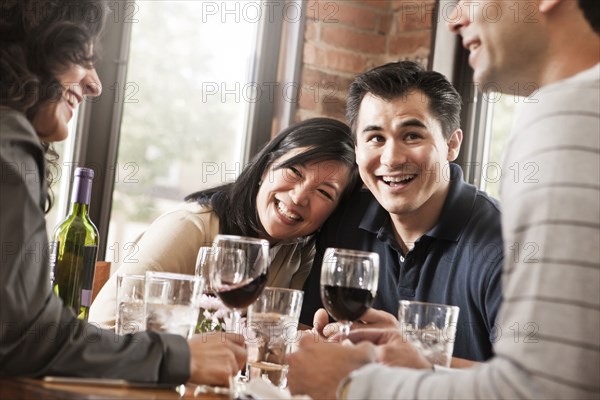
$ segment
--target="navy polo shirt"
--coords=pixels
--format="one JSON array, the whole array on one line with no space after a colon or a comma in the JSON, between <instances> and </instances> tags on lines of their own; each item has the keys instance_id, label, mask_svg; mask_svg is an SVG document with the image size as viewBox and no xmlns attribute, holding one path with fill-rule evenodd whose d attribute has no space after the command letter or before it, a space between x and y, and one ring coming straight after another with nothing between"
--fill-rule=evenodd
<instances>
[{"instance_id":1,"label":"navy polo shirt","mask_svg":"<svg viewBox=\"0 0 600 400\"><path fill-rule=\"evenodd\" d=\"M395 237L390 216L379 204L370 192L364 189L358 191L333 214L322 228L317 238L317 251L311 272L304 285L304 299L300 322L311 326L314 313L322 306L319 281L323 254L326 248L333 247L371 251L380 255L380 271L377 295L373 307L398 316L398 300L414 300L460 306L454 356L476 361L484 361L493 356L492 344L495 337L495 323L501 300L501 278L503 258L503 248L499 207L497 201L475 187L464 182L462 171L458 165L450 164L450 187L438 223L415 242L413 249L404 255Z\"/></svg>"}]
</instances>

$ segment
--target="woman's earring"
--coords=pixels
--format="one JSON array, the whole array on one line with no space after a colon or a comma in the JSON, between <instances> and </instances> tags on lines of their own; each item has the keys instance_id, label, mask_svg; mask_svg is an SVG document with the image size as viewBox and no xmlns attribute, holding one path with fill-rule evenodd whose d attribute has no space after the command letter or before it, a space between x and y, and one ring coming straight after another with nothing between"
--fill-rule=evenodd
<instances>
[{"instance_id":1,"label":"woman's earring","mask_svg":"<svg viewBox=\"0 0 600 400\"><path fill-rule=\"evenodd\" d=\"M258 183L258 186L261 186L262 182L262 181L261 179Z\"/></svg>"}]
</instances>

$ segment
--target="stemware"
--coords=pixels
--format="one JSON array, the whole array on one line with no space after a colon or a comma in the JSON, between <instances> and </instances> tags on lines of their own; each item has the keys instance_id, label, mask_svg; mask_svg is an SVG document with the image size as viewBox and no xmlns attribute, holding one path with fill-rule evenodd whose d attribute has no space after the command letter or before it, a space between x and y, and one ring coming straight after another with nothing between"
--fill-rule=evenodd
<instances>
[{"instance_id":1,"label":"stemware","mask_svg":"<svg viewBox=\"0 0 600 400\"><path fill-rule=\"evenodd\" d=\"M203 290L203 294L212 295L213 291L211 285L209 274L209 261L213 248L210 246L203 246L199 248L199 249L196 261L195 272L195 276L201 276L204 280L205 284Z\"/></svg>"},{"instance_id":2,"label":"stemware","mask_svg":"<svg viewBox=\"0 0 600 400\"><path fill-rule=\"evenodd\" d=\"M209 276L212 290L231 311L231 325L237 332L241 316L241 310L247 307L255 301L262 292L266 284L267 278L267 270L269 262L269 244L267 240L247 237L228 235L217 235L214 240L212 250L209 255Z\"/></svg>"},{"instance_id":3,"label":"stemware","mask_svg":"<svg viewBox=\"0 0 600 400\"><path fill-rule=\"evenodd\" d=\"M347 337L349 333L351 323L359 318L369 309L375 298L378 284L379 266L379 257L377 253L353 250L333 248L327 248L324 254L322 265L320 282L322 303L328 312L340 325L340 331L342 338Z\"/></svg>"}]
</instances>

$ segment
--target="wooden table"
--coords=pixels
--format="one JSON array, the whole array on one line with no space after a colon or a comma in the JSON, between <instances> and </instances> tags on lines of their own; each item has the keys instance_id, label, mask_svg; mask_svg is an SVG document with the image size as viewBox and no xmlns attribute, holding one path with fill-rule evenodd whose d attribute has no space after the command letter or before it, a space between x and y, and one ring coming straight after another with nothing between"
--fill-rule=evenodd
<instances>
[{"instance_id":1,"label":"wooden table","mask_svg":"<svg viewBox=\"0 0 600 400\"><path fill-rule=\"evenodd\" d=\"M85 384L50 383L40 379L22 378L0 378L0 400L19 400L23 399L32 400L48 400L52 399L69 400L129 399L160 400L183 399L223 400L230 399L228 394L207 393L204 386L199 386L191 384L182 385L175 389L155 388L139 388ZM298 329L303 330L312 328L301 324Z\"/></svg>"},{"instance_id":2,"label":"wooden table","mask_svg":"<svg viewBox=\"0 0 600 400\"><path fill-rule=\"evenodd\" d=\"M201 393L201 387L189 384L174 389L154 388L136 388L75 384L53 383L44 382L43 380L23 378L1 378L0 383L0 400L18 400L22 399L41 400L51 399L78 400L119 399L159 400L182 399L209 399L220 400L229 399L228 395L222 395Z\"/></svg>"}]
</instances>

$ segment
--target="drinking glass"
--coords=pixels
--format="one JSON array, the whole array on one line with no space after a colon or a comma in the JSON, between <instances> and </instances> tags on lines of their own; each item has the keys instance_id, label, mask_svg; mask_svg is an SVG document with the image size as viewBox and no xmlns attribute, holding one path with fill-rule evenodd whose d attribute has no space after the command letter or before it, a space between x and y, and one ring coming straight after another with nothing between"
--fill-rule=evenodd
<instances>
[{"instance_id":1,"label":"drinking glass","mask_svg":"<svg viewBox=\"0 0 600 400\"><path fill-rule=\"evenodd\" d=\"M204 246L199 248L197 257L195 274L203 278L205 283L203 293L200 302L200 308L196 332L208 332L218 330L227 330L227 322L226 318L229 314L229 310L215 294L210 283L210 277L209 270L210 258L214 247Z\"/></svg>"},{"instance_id":2,"label":"drinking glass","mask_svg":"<svg viewBox=\"0 0 600 400\"><path fill-rule=\"evenodd\" d=\"M146 330L178 334L188 339L192 336L195 329L198 317L200 296L202 291L203 281L201 277L193 275L147 271L145 285L145 300Z\"/></svg>"},{"instance_id":3,"label":"drinking glass","mask_svg":"<svg viewBox=\"0 0 600 400\"><path fill-rule=\"evenodd\" d=\"M122 335L134 333L145 330L144 297L144 291L145 275L129 275L118 272L117 279L117 304L115 329L117 334Z\"/></svg>"},{"instance_id":4,"label":"drinking glass","mask_svg":"<svg viewBox=\"0 0 600 400\"><path fill-rule=\"evenodd\" d=\"M287 364L286 359L288 354L292 352L292 348L299 338L298 333L298 324L304 293L299 290L267 287L258 298L248 309L245 337L248 354L247 375L250 379L261 378L269 380L273 384L282 388L286 386Z\"/></svg>"},{"instance_id":5,"label":"drinking glass","mask_svg":"<svg viewBox=\"0 0 600 400\"><path fill-rule=\"evenodd\" d=\"M267 278L267 269L269 262L269 241L261 239L229 235L217 235L213 243L213 250L210 255L209 272L211 285L214 292L231 311L231 325L235 331L239 331L239 325L241 318L241 310L247 307L255 301L264 289Z\"/></svg>"},{"instance_id":6,"label":"drinking glass","mask_svg":"<svg viewBox=\"0 0 600 400\"><path fill-rule=\"evenodd\" d=\"M417 348L432 364L449 367L451 362L459 312L459 307L455 306L414 301L401 300L399 303L399 320L403 334L407 337L411 344Z\"/></svg>"},{"instance_id":7,"label":"drinking glass","mask_svg":"<svg viewBox=\"0 0 600 400\"><path fill-rule=\"evenodd\" d=\"M199 249L196 261L195 275L203 277L204 282L203 294L212 294L212 290L209 277L209 259L213 248L209 246L203 246L199 248Z\"/></svg>"},{"instance_id":8,"label":"drinking glass","mask_svg":"<svg viewBox=\"0 0 600 400\"><path fill-rule=\"evenodd\" d=\"M377 292L379 269L379 257L377 253L353 250L333 248L327 248L323 258L320 282L322 302L325 308L334 319L339 322L341 327L340 332L343 338L349 334L351 323L356 320L368 310L373 302Z\"/></svg>"}]
</instances>

